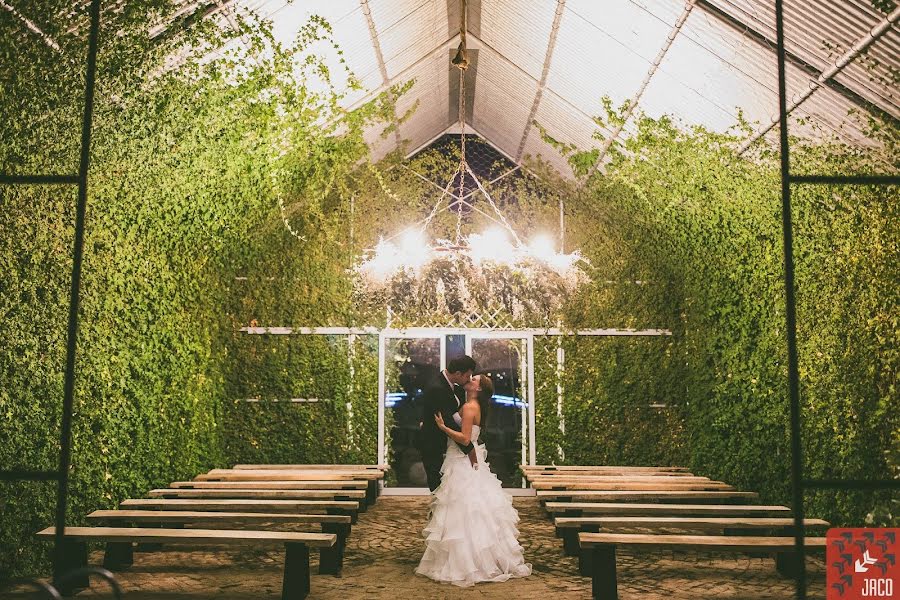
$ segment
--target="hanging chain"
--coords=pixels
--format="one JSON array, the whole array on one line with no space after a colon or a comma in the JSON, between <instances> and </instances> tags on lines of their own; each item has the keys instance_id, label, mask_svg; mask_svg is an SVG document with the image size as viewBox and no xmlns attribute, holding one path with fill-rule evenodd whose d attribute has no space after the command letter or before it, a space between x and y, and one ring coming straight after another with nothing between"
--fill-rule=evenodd
<instances>
[{"instance_id":1,"label":"hanging chain","mask_svg":"<svg viewBox=\"0 0 900 600\"><path fill-rule=\"evenodd\" d=\"M458 168L459 182L459 192L456 204L457 216L455 238L455 244L460 246L462 238L461 227L462 229L462 200L465 190L465 175L467 168L466 156L465 123L465 112L466 108L465 97L465 69L459 67L459 99L458 104L460 128L461 132L461 141L460 145L461 157L460 163Z\"/></svg>"}]
</instances>

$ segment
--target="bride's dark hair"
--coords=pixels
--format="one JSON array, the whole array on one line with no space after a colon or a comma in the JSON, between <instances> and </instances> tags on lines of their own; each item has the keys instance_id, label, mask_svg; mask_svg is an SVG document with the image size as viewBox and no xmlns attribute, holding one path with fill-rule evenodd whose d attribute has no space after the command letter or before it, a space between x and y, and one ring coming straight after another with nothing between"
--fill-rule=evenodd
<instances>
[{"instance_id":1,"label":"bride's dark hair","mask_svg":"<svg viewBox=\"0 0 900 600\"><path fill-rule=\"evenodd\" d=\"M490 412L490 401L494 393L494 388L492 380L487 375L481 374L480 376L480 391L477 392L476 398L480 406L481 418L480 426L481 430L485 430L489 412Z\"/></svg>"}]
</instances>

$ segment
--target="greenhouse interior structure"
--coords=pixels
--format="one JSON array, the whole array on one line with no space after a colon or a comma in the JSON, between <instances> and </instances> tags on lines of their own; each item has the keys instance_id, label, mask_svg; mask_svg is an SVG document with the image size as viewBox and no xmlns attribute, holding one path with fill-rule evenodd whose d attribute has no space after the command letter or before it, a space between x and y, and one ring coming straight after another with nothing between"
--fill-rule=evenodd
<instances>
[{"instance_id":1,"label":"greenhouse interior structure","mask_svg":"<svg viewBox=\"0 0 900 600\"><path fill-rule=\"evenodd\" d=\"M615 600L900 597L900 16L893 0L0 0L0 597L165 599L549 597Z\"/></svg>"}]
</instances>

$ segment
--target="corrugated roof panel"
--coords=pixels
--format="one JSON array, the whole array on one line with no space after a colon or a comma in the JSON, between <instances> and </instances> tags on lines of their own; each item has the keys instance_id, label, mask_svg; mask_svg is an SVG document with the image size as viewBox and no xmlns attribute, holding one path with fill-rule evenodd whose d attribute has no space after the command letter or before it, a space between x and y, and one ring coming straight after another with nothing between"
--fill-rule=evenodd
<instances>
[{"instance_id":1,"label":"corrugated roof panel","mask_svg":"<svg viewBox=\"0 0 900 600\"><path fill-rule=\"evenodd\" d=\"M567 5L561 21L559 35L547 83L549 87L572 103L587 115L596 115L602 112L601 98L608 95L617 107L634 95L668 33L670 27L631 2L620 3L617 10L609 11L595 3L582 1Z\"/></svg>"},{"instance_id":2,"label":"corrugated roof panel","mask_svg":"<svg viewBox=\"0 0 900 600\"><path fill-rule=\"evenodd\" d=\"M409 142L408 149L413 150L449 126L449 95L448 62L446 49L431 54L426 60L421 61L413 68L409 70L409 79L416 79L413 88L398 99L398 115L402 115L418 103L416 110L408 120L402 124L400 130L401 138Z\"/></svg>"},{"instance_id":3,"label":"corrugated roof panel","mask_svg":"<svg viewBox=\"0 0 900 600\"><path fill-rule=\"evenodd\" d=\"M393 78L447 40L447 0L369 0L389 78Z\"/></svg>"},{"instance_id":4,"label":"corrugated roof panel","mask_svg":"<svg viewBox=\"0 0 900 600\"><path fill-rule=\"evenodd\" d=\"M472 125L496 146L508 155L515 156L522 138L538 85L534 79L489 50L482 48L479 53L474 100Z\"/></svg>"},{"instance_id":5,"label":"corrugated roof panel","mask_svg":"<svg viewBox=\"0 0 900 600\"><path fill-rule=\"evenodd\" d=\"M601 146L603 141L593 138L594 132L600 132L600 135L607 135L606 131L600 129L589 117L573 112L570 105L554 93L545 93L537 112L536 121L545 128L551 137L565 144L573 144L580 150L588 150Z\"/></svg>"},{"instance_id":6,"label":"corrugated roof panel","mask_svg":"<svg viewBox=\"0 0 900 600\"><path fill-rule=\"evenodd\" d=\"M512 61L535 79L540 80L547 46L557 4L556 0L504 0L500 2L485 1L481 3L481 40Z\"/></svg>"},{"instance_id":7,"label":"corrugated roof panel","mask_svg":"<svg viewBox=\"0 0 900 600\"><path fill-rule=\"evenodd\" d=\"M557 172L567 178L573 178L573 173L565 158L560 155L553 147L548 144L541 138L540 133L536 128L532 128L528 136L523 151L522 160L539 158L551 165Z\"/></svg>"}]
</instances>

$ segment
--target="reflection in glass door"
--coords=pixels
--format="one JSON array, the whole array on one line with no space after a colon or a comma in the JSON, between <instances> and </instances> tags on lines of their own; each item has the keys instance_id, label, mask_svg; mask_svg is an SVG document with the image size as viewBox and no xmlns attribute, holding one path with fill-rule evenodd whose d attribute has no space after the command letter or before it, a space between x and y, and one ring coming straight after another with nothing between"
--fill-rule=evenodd
<instances>
[{"instance_id":1,"label":"reflection in glass door","mask_svg":"<svg viewBox=\"0 0 900 600\"><path fill-rule=\"evenodd\" d=\"M442 361L442 341L440 337L387 337L383 340L384 358L384 424L382 430L389 434L388 445L385 449L387 462L391 465L390 483L399 487L425 487L427 483L417 442L423 413L422 394L427 384L438 376Z\"/></svg>"},{"instance_id":2,"label":"reflection in glass door","mask_svg":"<svg viewBox=\"0 0 900 600\"><path fill-rule=\"evenodd\" d=\"M528 463L530 437L528 364L529 346L527 338L495 334L472 334L467 341L468 353L476 360L478 373L488 374L494 385L494 395L486 422L481 435L481 440L486 446L491 469L502 482L504 487L520 487L523 482L517 465Z\"/></svg>"}]
</instances>

